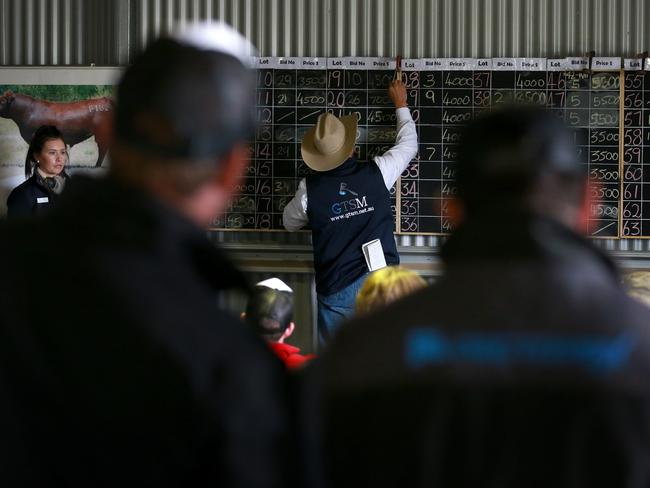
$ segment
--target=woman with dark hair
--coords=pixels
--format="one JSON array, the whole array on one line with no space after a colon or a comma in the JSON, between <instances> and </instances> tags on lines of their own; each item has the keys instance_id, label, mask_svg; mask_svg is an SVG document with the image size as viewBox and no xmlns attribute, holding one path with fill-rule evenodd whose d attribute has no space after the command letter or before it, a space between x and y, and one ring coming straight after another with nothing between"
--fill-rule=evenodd
<instances>
[{"instance_id":1,"label":"woman with dark hair","mask_svg":"<svg viewBox=\"0 0 650 488\"><path fill-rule=\"evenodd\" d=\"M53 126L41 126L36 130L29 146L25 162L25 175L27 180L12 190L7 201L8 217L31 215L42 212L52 206L62 191L68 176L64 169L68 159L67 147L59 130Z\"/></svg>"}]
</instances>

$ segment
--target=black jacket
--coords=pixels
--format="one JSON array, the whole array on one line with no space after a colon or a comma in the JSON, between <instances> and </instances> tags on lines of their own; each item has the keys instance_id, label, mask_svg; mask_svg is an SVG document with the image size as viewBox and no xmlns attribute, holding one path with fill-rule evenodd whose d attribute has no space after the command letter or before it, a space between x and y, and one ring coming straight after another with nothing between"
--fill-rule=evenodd
<instances>
[{"instance_id":1,"label":"black jacket","mask_svg":"<svg viewBox=\"0 0 650 488\"><path fill-rule=\"evenodd\" d=\"M33 175L11 191L7 200L8 217L28 216L43 213L51 208L58 199L59 195L53 192L45 183L38 173L35 170ZM63 171L62 176L68 178L67 174Z\"/></svg>"},{"instance_id":2,"label":"black jacket","mask_svg":"<svg viewBox=\"0 0 650 488\"><path fill-rule=\"evenodd\" d=\"M395 226L391 209L389 192L386 187L380 170L374 161L366 163L358 163L356 157L351 157L340 166L330 171L315 173L307 176L306 181L308 200L307 214L312 232L316 286L317 293L327 296L342 290L368 272L368 267L362 251L362 245L375 239L380 239L383 249L385 259L388 264L399 264L399 259L393 234Z\"/></svg>"},{"instance_id":3,"label":"black jacket","mask_svg":"<svg viewBox=\"0 0 650 488\"><path fill-rule=\"evenodd\" d=\"M509 232L496 234L492 225L472 221L451 237L442 251L447 273L436 285L362 320L343 325L330 349L311 372L320 387L308 392L309 404L319 406L306 417L324 421L310 436L324 441L324 477L334 486L485 487L650 487L650 311L624 294L611 262L587 241L554 222L534 216L503 214Z\"/></svg>"},{"instance_id":4,"label":"black jacket","mask_svg":"<svg viewBox=\"0 0 650 488\"><path fill-rule=\"evenodd\" d=\"M45 217L4 222L0 227L0 251L4 257L0 294L0 485L5 486L216 486L286 487L282 460L286 453L285 382L283 367L255 334L217 306L218 294L226 288L246 288L243 278L205 237L204 232L168 208L110 180L72 179L57 206Z\"/></svg>"}]
</instances>

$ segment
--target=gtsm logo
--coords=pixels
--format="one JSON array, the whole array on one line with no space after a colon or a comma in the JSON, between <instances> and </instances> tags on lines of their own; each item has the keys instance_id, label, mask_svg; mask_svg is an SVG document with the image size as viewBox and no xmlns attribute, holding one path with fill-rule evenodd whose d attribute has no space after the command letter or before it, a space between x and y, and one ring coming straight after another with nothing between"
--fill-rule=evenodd
<instances>
[{"instance_id":1,"label":"gtsm logo","mask_svg":"<svg viewBox=\"0 0 650 488\"><path fill-rule=\"evenodd\" d=\"M339 215L343 212L360 209L368 206L366 199L368 197L364 196L361 198L356 198L334 203L331 208L332 212L337 215Z\"/></svg>"},{"instance_id":2,"label":"gtsm logo","mask_svg":"<svg viewBox=\"0 0 650 488\"><path fill-rule=\"evenodd\" d=\"M344 212L358 210L368 206L367 201L367 195L359 198L358 193L348 188L347 183L341 182L338 194L341 196L351 195L356 197L349 199L334 203L331 207L332 213L336 215L339 215Z\"/></svg>"},{"instance_id":3,"label":"gtsm logo","mask_svg":"<svg viewBox=\"0 0 650 488\"><path fill-rule=\"evenodd\" d=\"M356 196L359 194L347 188L347 183L343 182L341 182L339 192L338 192L340 196L345 196L346 194L350 194Z\"/></svg>"}]
</instances>

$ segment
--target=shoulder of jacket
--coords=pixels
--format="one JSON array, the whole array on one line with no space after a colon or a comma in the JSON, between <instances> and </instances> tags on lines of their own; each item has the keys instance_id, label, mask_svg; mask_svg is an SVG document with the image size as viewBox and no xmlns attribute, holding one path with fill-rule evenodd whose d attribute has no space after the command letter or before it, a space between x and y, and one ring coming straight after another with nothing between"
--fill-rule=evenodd
<instances>
[{"instance_id":1,"label":"shoulder of jacket","mask_svg":"<svg viewBox=\"0 0 650 488\"><path fill-rule=\"evenodd\" d=\"M365 163L363 163L363 166L367 167L370 171L377 172L381 172L379 166L374 158Z\"/></svg>"},{"instance_id":2,"label":"shoulder of jacket","mask_svg":"<svg viewBox=\"0 0 650 488\"><path fill-rule=\"evenodd\" d=\"M29 191L33 191L36 187L36 183L32 176L30 178L24 181L14 188L12 190L9 195L8 199L14 199L27 194Z\"/></svg>"}]
</instances>

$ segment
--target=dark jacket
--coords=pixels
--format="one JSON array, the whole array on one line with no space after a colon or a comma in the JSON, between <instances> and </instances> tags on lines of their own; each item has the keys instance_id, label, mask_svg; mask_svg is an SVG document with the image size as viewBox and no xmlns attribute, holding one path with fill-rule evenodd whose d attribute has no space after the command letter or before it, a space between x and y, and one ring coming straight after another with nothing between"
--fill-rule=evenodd
<instances>
[{"instance_id":1,"label":"dark jacket","mask_svg":"<svg viewBox=\"0 0 650 488\"><path fill-rule=\"evenodd\" d=\"M47 185L42 177L35 171L33 175L21 184L12 190L7 200L8 217L28 216L43 213L49 210L59 198L59 195L53 192ZM63 171L62 176L68 178L67 174Z\"/></svg>"},{"instance_id":2,"label":"dark jacket","mask_svg":"<svg viewBox=\"0 0 650 488\"><path fill-rule=\"evenodd\" d=\"M492 222L470 222L449 239L442 252L447 272L437 284L362 320L346 324L312 372L321 387L311 392L310 406L316 396L324 423L311 436L323 438L325 479L331 479L331 486L487 487L650 487L650 311L624 294L611 261L587 241L554 222L539 217L504 213L498 217L507 223L507 231L496 232Z\"/></svg>"},{"instance_id":3,"label":"dark jacket","mask_svg":"<svg viewBox=\"0 0 650 488\"><path fill-rule=\"evenodd\" d=\"M217 306L218 294L228 288L246 289L243 278L206 238L204 233L171 209L112 181L73 178L58 204L45 218L7 221L0 225L0 251L4 257L0 294L0 485L4 486L220 486L283 487L286 422L283 396L285 385L284 368L255 334Z\"/></svg>"},{"instance_id":4,"label":"dark jacket","mask_svg":"<svg viewBox=\"0 0 650 488\"><path fill-rule=\"evenodd\" d=\"M352 157L333 170L311 174L306 179L308 202L307 214L312 233L316 287L318 293L327 296L342 290L369 271L362 250L362 244L380 238L387 264L399 264L399 259L393 234L395 226L390 203L390 197L381 173L375 162L358 163L356 157Z\"/></svg>"}]
</instances>

